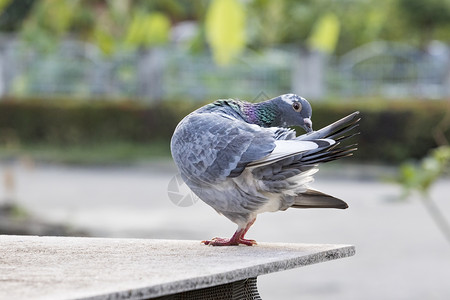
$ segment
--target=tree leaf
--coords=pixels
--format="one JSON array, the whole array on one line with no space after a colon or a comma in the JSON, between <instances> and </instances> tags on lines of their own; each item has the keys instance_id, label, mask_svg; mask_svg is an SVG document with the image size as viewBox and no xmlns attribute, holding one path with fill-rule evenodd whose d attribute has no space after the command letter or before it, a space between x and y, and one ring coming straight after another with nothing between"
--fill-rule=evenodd
<instances>
[{"instance_id":1,"label":"tree leaf","mask_svg":"<svg viewBox=\"0 0 450 300\"><path fill-rule=\"evenodd\" d=\"M242 52L246 44L245 33L245 11L243 6L238 0L213 0L210 5L207 12L205 24L206 36L208 42L213 52L214 59L218 65L227 65L235 57Z\"/></svg>"},{"instance_id":2,"label":"tree leaf","mask_svg":"<svg viewBox=\"0 0 450 300\"><path fill-rule=\"evenodd\" d=\"M11 0L0 0L0 12L2 12L6 6L10 4Z\"/></svg>"},{"instance_id":3,"label":"tree leaf","mask_svg":"<svg viewBox=\"0 0 450 300\"><path fill-rule=\"evenodd\" d=\"M171 26L170 21L164 14L160 13L152 13L148 14L138 13L133 18L127 32L125 39L125 44L132 47L149 46L154 45L163 44L167 42L169 38L170 26Z\"/></svg>"},{"instance_id":4,"label":"tree leaf","mask_svg":"<svg viewBox=\"0 0 450 300\"><path fill-rule=\"evenodd\" d=\"M311 48L330 54L333 53L336 47L339 35L340 29L340 23L338 18L334 13L328 12L321 17L316 23L308 40L308 43Z\"/></svg>"},{"instance_id":5,"label":"tree leaf","mask_svg":"<svg viewBox=\"0 0 450 300\"><path fill-rule=\"evenodd\" d=\"M114 38L110 33L100 28L97 28L94 32L94 38L96 43L102 51L104 54L111 55L115 50L116 46Z\"/></svg>"},{"instance_id":6,"label":"tree leaf","mask_svg":"<svg viewBox=\"0 0 450 300\"><path fill-rule=\"evenodd\" d=\"M145 23L145 28L147 29L144 44L149 45L155 45L167 43L169 39L169 34L171 25L169 20L164 14L160 13L152 13L147 15Z\"/></svg>"}]
</instances>

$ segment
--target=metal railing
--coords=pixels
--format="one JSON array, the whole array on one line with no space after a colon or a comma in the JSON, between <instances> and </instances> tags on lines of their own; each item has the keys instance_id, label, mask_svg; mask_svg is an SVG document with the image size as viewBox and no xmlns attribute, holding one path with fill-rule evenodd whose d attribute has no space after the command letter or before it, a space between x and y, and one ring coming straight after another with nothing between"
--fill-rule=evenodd
<instances>
[{"instance_id":1,"label":"metal railing","mask_svg":"<svg viewBox=\"0 0 450 300\"><path fill-rule=\"evenodd\" d=\"M450 96L450 49L440 43L437 51L428 53L403 44L376 42L362 46L340 57L327 57L316 52L298 51L289 48L269 49L259 52L247 52L228 66L217 66L209 53L194 54L179 47L156 48L137 52L121 52L107 57L94 45L72 40L65 40L52 53L39 53L23 42L13 38L0 38L0 95L23 96L44 96L61 95L78 98L126 98L146 100L187 99L203 100L224 97L252 99L261 92L271 96L289 92L297 92L307 97L320 98L326 96L381 96L391 98L420 97L425 98L440 98Z\"/></svg>"}]
</instances>

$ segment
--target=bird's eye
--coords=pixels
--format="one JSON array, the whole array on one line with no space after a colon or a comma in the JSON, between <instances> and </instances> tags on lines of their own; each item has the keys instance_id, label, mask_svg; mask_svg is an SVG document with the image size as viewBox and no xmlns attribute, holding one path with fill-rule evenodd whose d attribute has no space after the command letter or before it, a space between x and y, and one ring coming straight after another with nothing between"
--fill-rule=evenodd
<instances>
[{"instance_id":1,"label":"bird's eye","mask_svg":"<svg viewBox=\"0 0 450 300\"><path fill-rule=\"evenodd\" d=\"M302 104L301 106L300 102L294 102L292 105L293 109L297 112L300 112L302 108Z\"/></svg>"}]
</instances>

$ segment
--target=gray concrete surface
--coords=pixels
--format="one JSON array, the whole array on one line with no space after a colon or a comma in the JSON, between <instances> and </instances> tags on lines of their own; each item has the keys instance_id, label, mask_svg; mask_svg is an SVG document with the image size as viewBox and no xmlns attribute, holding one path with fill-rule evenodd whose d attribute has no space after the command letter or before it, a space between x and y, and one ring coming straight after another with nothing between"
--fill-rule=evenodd
<instances>
[{"instance_id":1,"label":"gray concrete surface","mask_svg":"<svg viewBox=\"0 0 450 300\"><path fill-rule=\"evenodd\" d=\"M323 245L268 243L262 243L254 247L208 247L203 245L198 241L174 240L125 239L23 236L0 236L0 299L84 299L88 298L103 299L143 299L156 297L225 284L270 273L346 257L354 255L354 247L342 245Z\"/></svg>"},{"instance_id":2,"label":"gray concrete surface","mask_svg":"<svg viewBox=\"0 0 450 300\"><path fill-rule=\"evenodd\" d=\"M313 187L346 200L350 207L346 210L291 210L260 215L247 236L261 242L310 243L317 244L351 244L356 246L356 254L353 258L258 277L258 285L262 299L450 299L450 247L428 215L418 197L403 202L396 201L401 191L397 186L377 180L386 173L384 168L373 168L366 166L350 167L331 162L317 174ZM39 216L53 222L61 222L88 230L96 236L201 240L219 236L230 236L236 228L232 223L201 202L189 207L177 207L167 197L167 184L176 173L172 165L161 163L131 168L69 168L54 166L38 166L29 169L17 163L11 167L15 180L15 194L17 201ZM432 189L432 196L443 213L450 219L450 180L446 178L439 181ZM0 186L0 200L5 192ZM0 166L0 173L6 167Z\"/></svg>"}]
</instances>

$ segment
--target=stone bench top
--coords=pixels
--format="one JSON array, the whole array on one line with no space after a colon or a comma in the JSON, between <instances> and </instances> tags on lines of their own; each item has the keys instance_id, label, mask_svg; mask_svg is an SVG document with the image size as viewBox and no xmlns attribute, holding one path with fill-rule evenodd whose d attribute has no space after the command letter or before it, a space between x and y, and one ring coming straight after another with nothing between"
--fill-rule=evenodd
<instances>
[{"instance_id":1,"label":"stone bench top","mask_svg":"<svg viewBox=\"0 0 450 300\"><path fill-rule=\"evenodd\" d=\"M219 247L205 246L198 241L178 240L125 239L105 238L51 237L23 236L10 236L0 235L0 299L138 299L155 297L224 284L261 275L354 255L355 247L348 245L335 245L260 243L255 246Z\"/></svg>"}]
</instances>

